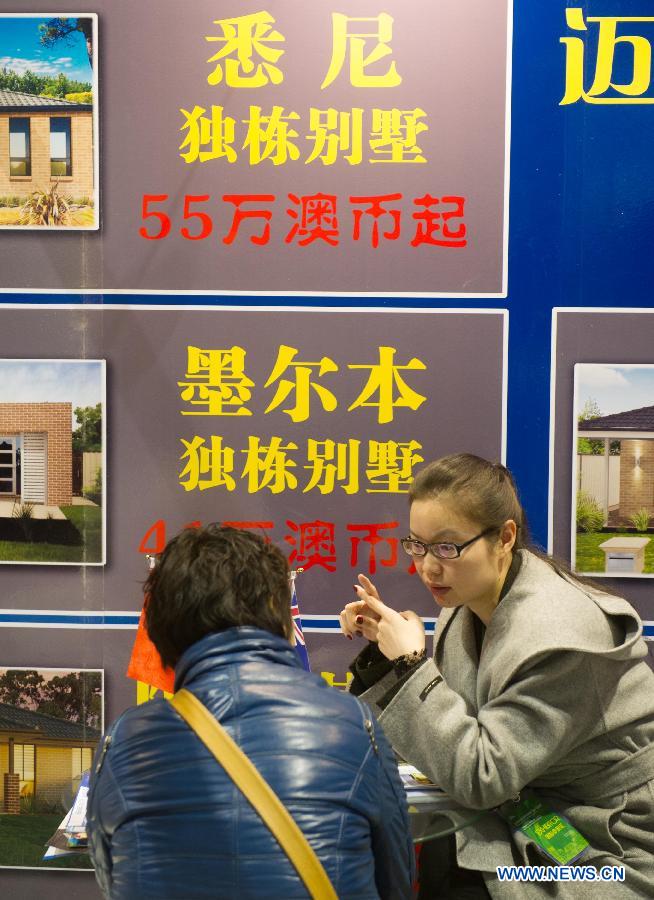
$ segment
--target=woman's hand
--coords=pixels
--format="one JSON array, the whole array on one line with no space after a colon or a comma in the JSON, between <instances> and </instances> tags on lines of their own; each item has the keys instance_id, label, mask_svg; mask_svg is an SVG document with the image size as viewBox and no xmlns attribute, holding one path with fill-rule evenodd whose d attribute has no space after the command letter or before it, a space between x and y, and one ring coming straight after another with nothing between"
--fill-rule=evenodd
<instances>
[{"instance_id":1,"label":"woman's hand","mask_svg":"<svg viewBox=\"0 0 654 900\"><path fill-rule=\"evenodd\" d=\"M361 573L358 577L360 584L353 586L359 599L347 604L339 616L342 631L350 640L354 635L364 637L370 641L376 642L379 617L371 608L367 602L368 597L379 600L379 595L373 583Z\"/></svg>"},{"instance_id":2,"label":"woman's hand","mask_svg":"<svg viewBox=\"0 0 654 900\"><path fill-rule=\"evenodd\" d=\"M426 642L423 622L417 614L411 611L398 612L387 606L380 600L375 589L375 594L367 594L366 604L377 618L376 626L377 642L380 650L389 660L393 660L401 656L415 652L419 654L424 651Z\"/></svg>"}]
</instances>

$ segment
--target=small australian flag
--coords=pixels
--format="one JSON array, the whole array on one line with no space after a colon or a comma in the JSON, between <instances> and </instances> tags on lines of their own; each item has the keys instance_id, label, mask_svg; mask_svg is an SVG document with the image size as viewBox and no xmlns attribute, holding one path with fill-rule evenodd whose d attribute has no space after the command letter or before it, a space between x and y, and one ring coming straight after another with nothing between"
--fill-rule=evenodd
<instances>
[{"instance_id":1,"label":"small australian flag","mask_svg":"<svg viewBox=\"0 0 654 900\"><path fill-rule=\"evenodd\" d=\"M291 583L292 587L291 596L291 611L293 623L295 642L295 649L302 664L305 670L310 671L310 666L308 654L302 629L301 620L297 599L295 582L297 573L293 572L291 576Z\"/></svg>"}]
</instances>

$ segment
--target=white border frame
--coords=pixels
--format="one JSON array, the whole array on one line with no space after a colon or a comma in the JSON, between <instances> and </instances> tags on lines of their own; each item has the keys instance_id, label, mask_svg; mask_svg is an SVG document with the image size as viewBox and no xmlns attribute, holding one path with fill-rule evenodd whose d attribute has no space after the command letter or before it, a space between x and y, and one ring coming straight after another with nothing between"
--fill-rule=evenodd
<instances>
[{"instance_id":1,"label":"white border frame","mask_svg":"<svg viewBox=\"0 0 654 900\"><path fill-rule=\"evenodd\" d=\"M572 457L572 491L571 496L573 505L576 501L577 485L579 470L578 454L576 450L579 429L577 419L578 399L578 369L583 366L590 366L622 370L635 369L650 369L654 372L654 364L578 362L573 364L573 434ZM574 572L584 577L599 578L617 578L642 579L646 580L654 578L654 573L590 571L578 570L576 564L576 548L577 540L576 525L572 507L570 517L571 545L571 567ZM652 440L644 437L637 432L616 432L612 434L611 439L625 439Z\"/></svg>"},{"instance_id":2,"label":"white border frame","mask_svg":"<svg viewBox=\"0 0 654 900\"><path fill-rule=\"evenodd\" d=\"M107 423L106 384L107 362L103 359L60 359L19 357L15 358L0 357L0 363L39 363L57 363L86 365L91 364L100 364L100 385L102 413L102 475L103 479L102 492L102 529L101 560L96 562L88 562L12 560L0 559L0 565L43 566L69 566L94 567L106 565L107 517L107 474L106 470L107 452ZM0 312L5 308L21 308L25 309L33 307L22 304L0 306ZM48 305L49 310L58 308Z\"/></svg>"},{"instance_id":3,"label":"white border frame","mask_svg":"<svg viewBox=\"0 0 654 900\"><path fill-rule=\"evenodd\" d=\"M554 450L555 442L557 364L556 353L557 347L558 317L559 313L589 314L654 314L654 307L552 307L552 318L550 358L549 459L548 488L548 531L547 550L548 554L553 554L553 526L554 504L555 470ZM631 576L627 573L620 573L608 577L618 578L629 577L643 577L636 574ZM593 363L597 365L610 365L610 363Z\"/></svg>"},{"instance_id":4,"label":"white border frame","mask_svg":"<svg viewBox=\"0 0 654 900\"><path fill-rule=\"evenodd\" d=\"M99 730L102 736L105 730L105 672L104 668L79 668L23 666L2 666L1 668L8 669L15 671L30 671L58 673L65 672L99 672L101 675L101 726ZM58 867L54 867L50 868L45 865L39 866L0 865L0 870L17 871L60 872L89 872L94 873L94 868Z\"/></svg>"},{"instance_id":5,"label":"white border frame","mask_svg":"<svg viewBox=\"0 0 654 900\"><path fill-rule=\"evenodd\" d=\"M86 226L34 226L0 225L0 231L36 231L42 233L58 233L98 231L100 227L100 197L99 164L100 133L99 126L99 85L98 68L99 64L98 51L98 14L89 12L51 12L41 13L37 12L21 13L0 13L0 24L2 19L14 18L33 19L47 19L56 17L79 18L91 18L93 25L94 59L92 69L92 79L93 107L92 112L93 134L93 166L94 188L93 194L94 208L94 224ZM68 293L86 293L85 291L77 290ZM2 287L0 293L11 292ZM49 291L39 291L39 293L52 293Z\"/></svg>"},{"instance_id":6,"label":"white border frame","mask_svg":"<svg viewBox=\"0 0 654 900\"><path fill-rule=\"evenodd\" d=\"M509 311L504 308L478 309L470 308L425 309L415 308L401 309L333 307L266 306L262 307L215 305L159 305L137 304L113 304L109 306L80 304L0 304L0 313L5 310L19 310L23 311L42 310L54 311L63 310L108 314L114 310L121 311L136 309L140 311L167 311L175 313L199 311L217 313L224 311L239 312L252 315L261 312L308 312L316 314L343 313L361 315L377 315L381 313L392 315L419 314L424 316L441 315L480 315L499 316L502 323L500 455L501 463L506 465L507 440L508 356L509 328ZM106 565L107 515L107 489L109 481L106 472L107 438L106 376L107 368L107 360L32 360L36 362L98 362L102 363L102 398L103 420L102 434L103 450L103 512L102 563L76 563L18 562L11 565L84 565L93 566ZM50 614L58 614L60 610L51 610Z\"/></svg>"},{"instance_id":7,"label":"white border frame","mask_svg":"<svg viewBox=\"0 0 654 900\"><path fill-rule=\"evenodd\" d=\"M206 289L165 291L153 289L133 288L108 289L102 288L31 289L27 291L19 289L0 287L0 294L27 293L33 295L51 294L62 295L163 295L178 296L309 297L354 297L423 299L456 298L477 299L505 299L508 295L508 272L511 156L513 31L514 0L507 0L505 91L504 113L505 117L503 197L502 266L501 287L499 292L390 292L376 291L372 292L292 290L276 291L243 291ZM94 107L93 111L96 142L94 149L94 165L96 224L92 229L78 226L65 227L64 231L90 231L100 229L100 201L99 156L100 141L98 76L99 60L94 58L93 75ZM93 18L95 48L98 49L98 13L38 13L3 14L7 16L30 18L49 18L55 15ZM34 226L30 230L55 231L43 226ZM4 226L16 230L17 226ZM25 226L20 226L21 230L29 230Z\"/></svg>"}]
</instances>

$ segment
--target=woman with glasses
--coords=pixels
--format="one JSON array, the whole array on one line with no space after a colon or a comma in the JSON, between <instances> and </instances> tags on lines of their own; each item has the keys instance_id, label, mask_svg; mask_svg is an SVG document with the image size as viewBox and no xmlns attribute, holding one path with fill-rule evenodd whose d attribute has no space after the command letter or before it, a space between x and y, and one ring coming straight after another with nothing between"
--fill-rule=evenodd
<instances>
[{"instance_id":1,"label":"woman with glasses","mask_svg":"<svg viewBox=\"0 0 654 900\"><path fill-rule=\"evenodd\" d=\"M571 851L559 855L571 865L593 868L623 866L625 879L606 888L612 898L654 896L654 674L644 659L647 653L638 616L628 603L578 579L562 566L528 546L524 516L512 477L506 468L465 453L434 461L420 472L410 488L410 531L401 543L440 610L432 657L427 655L423 621L413 612L396 610L369 579L359 574L356 599L341 612L341 627L347 638L364 637L369 642L352 664L352 691L371 704L397 753L428 776L458 803L471 808L497 810L457 835L457 847L426 844L422 850L454 863L421 878L422 897L595 897L602 889L592 882L500 883L495 868L515 864L553 865L551 828L537 835L514 824L525 800L539 801L547 821L585 849L579 858Z\"/></svg>"}]
</instances>

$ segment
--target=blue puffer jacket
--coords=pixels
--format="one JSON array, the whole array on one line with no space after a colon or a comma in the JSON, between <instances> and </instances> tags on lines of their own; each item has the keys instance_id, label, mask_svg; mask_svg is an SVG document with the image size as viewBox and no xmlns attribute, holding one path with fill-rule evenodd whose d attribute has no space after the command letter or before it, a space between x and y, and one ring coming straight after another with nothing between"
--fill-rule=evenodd
<instances>
[{"instance_id":1,"label":"blue puffer jacket","mask_svg":"<svg viewBox=\"0 0 654 900\"><path fill-rule=\"evenodd\" d=\"M289 810L323 863L339 898L410 898L413 854L408 828L405 797L391 749L366 706L354 697L330 688L320 677L303 671L289 642L254 627L242 627L207 636L187 650L176 667L176 688L187 687L206 705L246 753ZM97 753L89 798L88 825L91 853L104 896L117 900L223 898L227 900L307 898L306 889L274 838L210 753L166 700L161 699L127 710L113 725Z\"/></svg>"}]
</instances>

